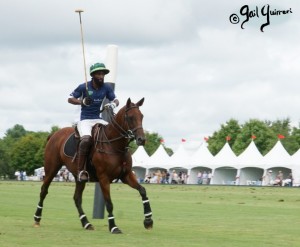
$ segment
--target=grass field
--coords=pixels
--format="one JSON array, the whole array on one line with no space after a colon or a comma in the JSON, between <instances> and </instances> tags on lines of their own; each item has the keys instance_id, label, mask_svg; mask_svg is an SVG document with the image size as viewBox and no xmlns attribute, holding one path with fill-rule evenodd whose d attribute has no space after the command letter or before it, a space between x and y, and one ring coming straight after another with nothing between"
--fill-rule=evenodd
<instances>
[{"instance_id":1,"label":"grass field","mask_svg":"<svg viewBox=\"0 0 300 247\"><path fill-rule=\"evenodd\" d=\"M0 247L37 246L86 246L90 247L99 246L121 246L148 247L157 246L161 247L170 246L174 247L179 246L239 247L249 246L266 247L283 246L295 247L300 246L300 188L217 186L173 185L145 185L153 211L154 228L149 231L144 229L142 203L138 192L122 184L112 184L112 196L116 221L123 234L115 235L108 233L107 219L101 220L92 218L94 190L95 184L88 184L84 193L83 204L85 212L91 222L95 227L96 231L87 231L82 229L72 197L74 190L74 183L54 182L50 187L49 193L45 201L43 215L40 228L33 228L33 216L38 200L41 182L19 182L0 182Z\"/></svg>"}]
</instances>

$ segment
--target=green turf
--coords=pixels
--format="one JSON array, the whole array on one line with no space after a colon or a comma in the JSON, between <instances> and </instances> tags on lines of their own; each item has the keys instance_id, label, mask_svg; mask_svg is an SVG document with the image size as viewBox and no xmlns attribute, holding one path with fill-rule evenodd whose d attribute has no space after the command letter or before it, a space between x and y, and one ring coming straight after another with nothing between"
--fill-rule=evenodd
<instances>
[{"instance_id":1,"label":"green turf","mask_svg":"<svg viewBox=\"0 0 300 247\"><path fill-rule=\"evenodd\" d=\"M145 185L150 201L153 212L154 228L150 231L143 228L143 212L141 199L138 192L122 184L112 184L112 197L116 222L124 234L117 235L109 234L107 220L92 219L94 188L94 184L88 184L84 193L83 204L84 210L90 221L95 227L96 231L87 231L82 229L73 200L74 183L55 182L50 186L49 193L45 201L43 215L40 228L33 228L33 218L38 200L41 182L19 182L0 182L0 247L32 246L92 246L127 246L146 247L185 246L236 247L252 246L262 247L287 246L292 247L300 246L299 230L300 226L300 188L256 187L223 186L167 185L159 185L155 184Z\"/></svg>"}]
</instances>

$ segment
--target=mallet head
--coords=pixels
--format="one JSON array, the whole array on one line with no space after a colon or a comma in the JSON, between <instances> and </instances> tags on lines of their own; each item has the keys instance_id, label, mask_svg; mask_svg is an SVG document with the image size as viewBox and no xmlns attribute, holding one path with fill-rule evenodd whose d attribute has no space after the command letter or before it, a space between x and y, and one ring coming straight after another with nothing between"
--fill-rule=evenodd
<instances>
[{"instance_id":1,"label":"mallet head","mask_svg":"<svg viewBox=\"0 0 300 247\"><path fill-rule=\"evenodd\" d=\"M79 13L84 12L82 9L76 9L75 12Z\"/></svg>"}]
</instances>

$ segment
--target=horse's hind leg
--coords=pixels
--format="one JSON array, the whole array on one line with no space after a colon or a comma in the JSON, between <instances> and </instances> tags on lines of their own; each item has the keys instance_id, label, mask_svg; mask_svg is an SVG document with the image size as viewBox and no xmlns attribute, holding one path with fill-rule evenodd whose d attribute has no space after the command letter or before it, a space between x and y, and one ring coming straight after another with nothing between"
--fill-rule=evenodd
<instances>
[{"instance_id":1,"label":"horse's hind leg","mask_svg":"<svg viewBox=\"0 0 300 247\"><path fill-rule=\"evenodd\" d=\"M40 199L38 203L36 211L34 215L34 227L39 227L42 216L43 207L43 203L48 193L48 189L53 179L56 175L60 168L60 166L55 166L57 167L51 166L52 167L56 168L49 171L46 171L45 177L43 183L43 184L41 187L40 195Z\"/></svg>"},{"instance_id":2,"label":"horse's hind leg","mask_svg":"<svg viewBox=\"0 0 300 247\"><path fill-rule=\"evenodd\" d=\"M82 208L82 197L83 191L85 187L86 182L78 182L76 179L76 187L73 199L74 199L75 204L78 211L80 220L83 228L87 229L88 230L94 230L94 228L91 223L90 224Z\"/></svg>"},{"instance_id":3,"label":"horse's hind leg","mask_svg":"<svg viewBox=\"0 0 300 247\"><path fill-rule=\"evenodd\" d=\"M149 200L147 196L146 189L137 182L136 178L132 172L131 172L124 178L123 182L127 184L131 187L138 190L141 196L143 204L144 214L145 217L144 222L144 227L147 229L151 229L153 228L152 211L151 209Z\"/></svg>"}]
</instances>

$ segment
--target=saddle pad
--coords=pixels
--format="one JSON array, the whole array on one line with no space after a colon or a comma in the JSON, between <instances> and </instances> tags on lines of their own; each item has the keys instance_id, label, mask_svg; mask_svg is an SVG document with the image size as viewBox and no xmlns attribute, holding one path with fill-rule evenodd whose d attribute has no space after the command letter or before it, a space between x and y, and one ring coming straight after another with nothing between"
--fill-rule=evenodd
<instances>
[{"instance_id":1,"label":"saddle pad","mask_svg":"<svg viewBox=\"0 0 300 247\"><path fill-rule=\"evenodd\" d=\"M64 154L69 157L73 158L77 150L77 143L78 139L76 138L75 137L75 133L72 133L68 138L64 145Z\"/></svg>"}]
</instances>

